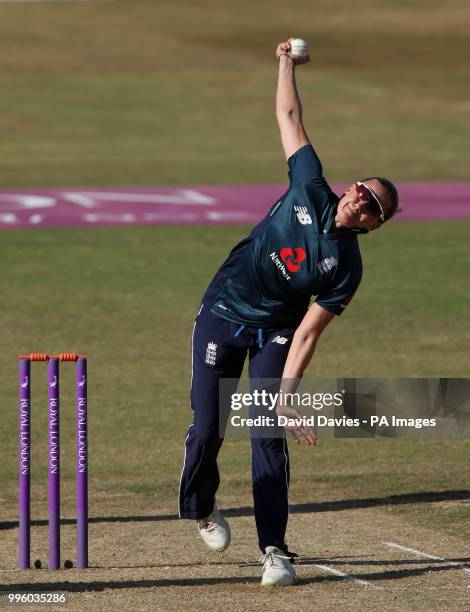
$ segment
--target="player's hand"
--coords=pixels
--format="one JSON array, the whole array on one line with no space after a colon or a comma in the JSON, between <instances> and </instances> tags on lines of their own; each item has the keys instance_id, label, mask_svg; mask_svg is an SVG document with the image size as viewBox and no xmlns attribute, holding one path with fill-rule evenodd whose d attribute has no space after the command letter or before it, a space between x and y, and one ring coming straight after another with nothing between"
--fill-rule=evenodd
<instances>
[{"instance_id":1,"label":"player's hand","mask_svg":"<svg viewBox=\"0 0 470 612\"><path fill-rule=\"evenodd\" d=\"M286 41L278 44L276 50L276 56L278 60L283 55L287 56L296 64L304 64L310 62L310 55L299 57L293 57L290 53L291 48L290 41L295 39L291 37Z\"/></svg>"},{"instance_id":2,"label":"player's hand","mask_svg":"<svg viewBox=\"0 0 470 612\"><path fill-rule=\"evenodd\" d=\"M276 408L276 415L285 417L288 419L294 419L300 422L297 424L289 425L284 425L284 430L291 432L295 439L297 444L304 442L306 445L313 446L317 445L317 436L312 428L302 424L303 416L295 409L288 406L278 405Z\"/></svg>"}]
</instances>

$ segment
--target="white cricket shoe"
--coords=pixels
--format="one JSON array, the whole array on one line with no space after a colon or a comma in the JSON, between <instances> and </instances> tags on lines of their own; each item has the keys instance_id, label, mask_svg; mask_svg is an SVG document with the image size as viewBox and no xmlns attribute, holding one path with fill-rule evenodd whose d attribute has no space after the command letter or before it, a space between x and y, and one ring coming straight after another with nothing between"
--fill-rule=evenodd
<instances>
[{"instance_id":1,"label":"white cricket shoe","mask_svg":"<svg viewBox=\"0 0 470 612\"><path fill-rule=\"evenodd\" d=\"M215 551L221 552L227 549L231 541L231 535L230 528L227 522L215 505L213 511L207 518L198 520L197 523L199 533L209 548Z\"/></svg>"},{"instance_id":2,"label":"white cricket shoe","mask_svg":"<svg viewBox=\"0 0 470 612\"><path fill-rule=\"evenodd\" d=\"M269 546L265 548L265 555L262 556L259 561L263 566L263 574L261 586L288 586L294 583L296 575L295 569L290 561L291 557L287 556L285 552L278 548L273 546Z\"/></svg>"}]
</instances>

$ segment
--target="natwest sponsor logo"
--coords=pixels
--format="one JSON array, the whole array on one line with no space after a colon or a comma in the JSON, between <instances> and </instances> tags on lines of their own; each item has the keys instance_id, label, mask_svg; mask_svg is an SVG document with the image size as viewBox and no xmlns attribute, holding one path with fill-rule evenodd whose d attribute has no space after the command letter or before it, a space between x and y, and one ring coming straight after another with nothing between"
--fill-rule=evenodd
<instances>
[{"instance_id":1,"label":"natwest sponsor logo","mask_svg":"<svg viewBox=\"0 0 470 612\"><path fill-rule=\"evenodd\" d=\"M288 270L292 272L296 272L301 268L301 264L304 260L306 256L305 250L299 247L294 248L286 247L281 249L279 255L281 259L285 264Z\"/></svg>"},{"instance_id":2,"label":"natwest sponsor logo","mask_svg":"<svg viewBox=\"0 0 470 612\"><path fill-rule=\"evenodd\" d=\"M300 268L302 263L306 256L305 250L299 247L294 248L287 247L280 249L279 255L275 252L270 253L270 257L285 279L290 281L291 277L289 272L297 272Z\"/></svg>"},{"instance_id":3,"label":"natwest sponsor logo","mask_svg":"<svg viewBox=\"0 0 470 612\"><path fill-rule=\"evenodd\" d=\"M291 277L290 277L284 264L279 257L276 252L272 252L270 255L271 260L272 260L278 269L279 269L283 276L286 280L290 280Z\"/></svg>"}]
</instances>

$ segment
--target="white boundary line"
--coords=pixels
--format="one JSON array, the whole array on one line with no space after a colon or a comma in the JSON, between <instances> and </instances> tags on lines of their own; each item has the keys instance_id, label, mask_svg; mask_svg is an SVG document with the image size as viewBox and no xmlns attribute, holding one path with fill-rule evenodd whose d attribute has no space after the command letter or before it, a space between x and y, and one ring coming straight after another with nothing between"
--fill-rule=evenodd
<instances>
[{"instance_id":1,"label":"white boundary line","mask_svg":"<svg viewBox=\"0 0 470 612\"><path fill-rule=\"evenodd\" d=\"M470 573L470 568L464 567L462 564L448 560L444 558L426 553L412 548L403 546L393 542L383 542L383 544L387 546L392 548L396 548L403 551L412 553L418 556L441 561L458 568L465 572Z\"/></svg>"},{"instance_id":2,"label":"white boundary line","mask_svg":"<svg viewBox=\"0 0 470 612\"><path fill-rule=\"evenodd\" d=\"M333 574L339 577L355 582L364 586L371 587L375 589L380 589L384 588L380 586L359 578L358 578L353 575L347 574L326 565L312 564L299 564L299 567L304 566L311 565L318 568L322 570Z\"/></svg>"}]
</instances>

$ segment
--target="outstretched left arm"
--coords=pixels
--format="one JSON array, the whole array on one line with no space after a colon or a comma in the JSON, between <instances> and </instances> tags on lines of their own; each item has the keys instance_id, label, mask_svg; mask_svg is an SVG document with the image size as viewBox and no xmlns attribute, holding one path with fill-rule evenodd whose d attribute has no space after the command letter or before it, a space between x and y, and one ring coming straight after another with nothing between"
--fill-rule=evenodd
<instances>
[{"instance_id":1,"label":"outstretched left arm","mask_svg":"<svg viewBox=\"0 0 470 612\"><path fill-rule=\"evenodd\" d=\"M313 303L295 333L284 368L280 389L282 392L281 397L295 392L305 369L311 360L318 340L325 327L331 322L335 315L317 304ZM310 427L296 425L294 426L286 426L286 429L292 433L298 443L302 441L309 445L315 445L317 441L315 433ZM276 406L276 416L285 416L292 419L301 419L302 415L296 409L281 403Z\"/></svg>"},{"instance_id":2,"label":"outstretched left arm","mask_svg":"<svg viewBox=\"0 0 470 612\"><path fill-rule=\"evenodd\" d=\"M311 360L318 340L322 332L335 316L334 314L323 308L314 302L310 307L308 311L295 333L293 339L283 371L283 379L298 379L302 377L304 371Z\"/></svg>"}]
</instances>

